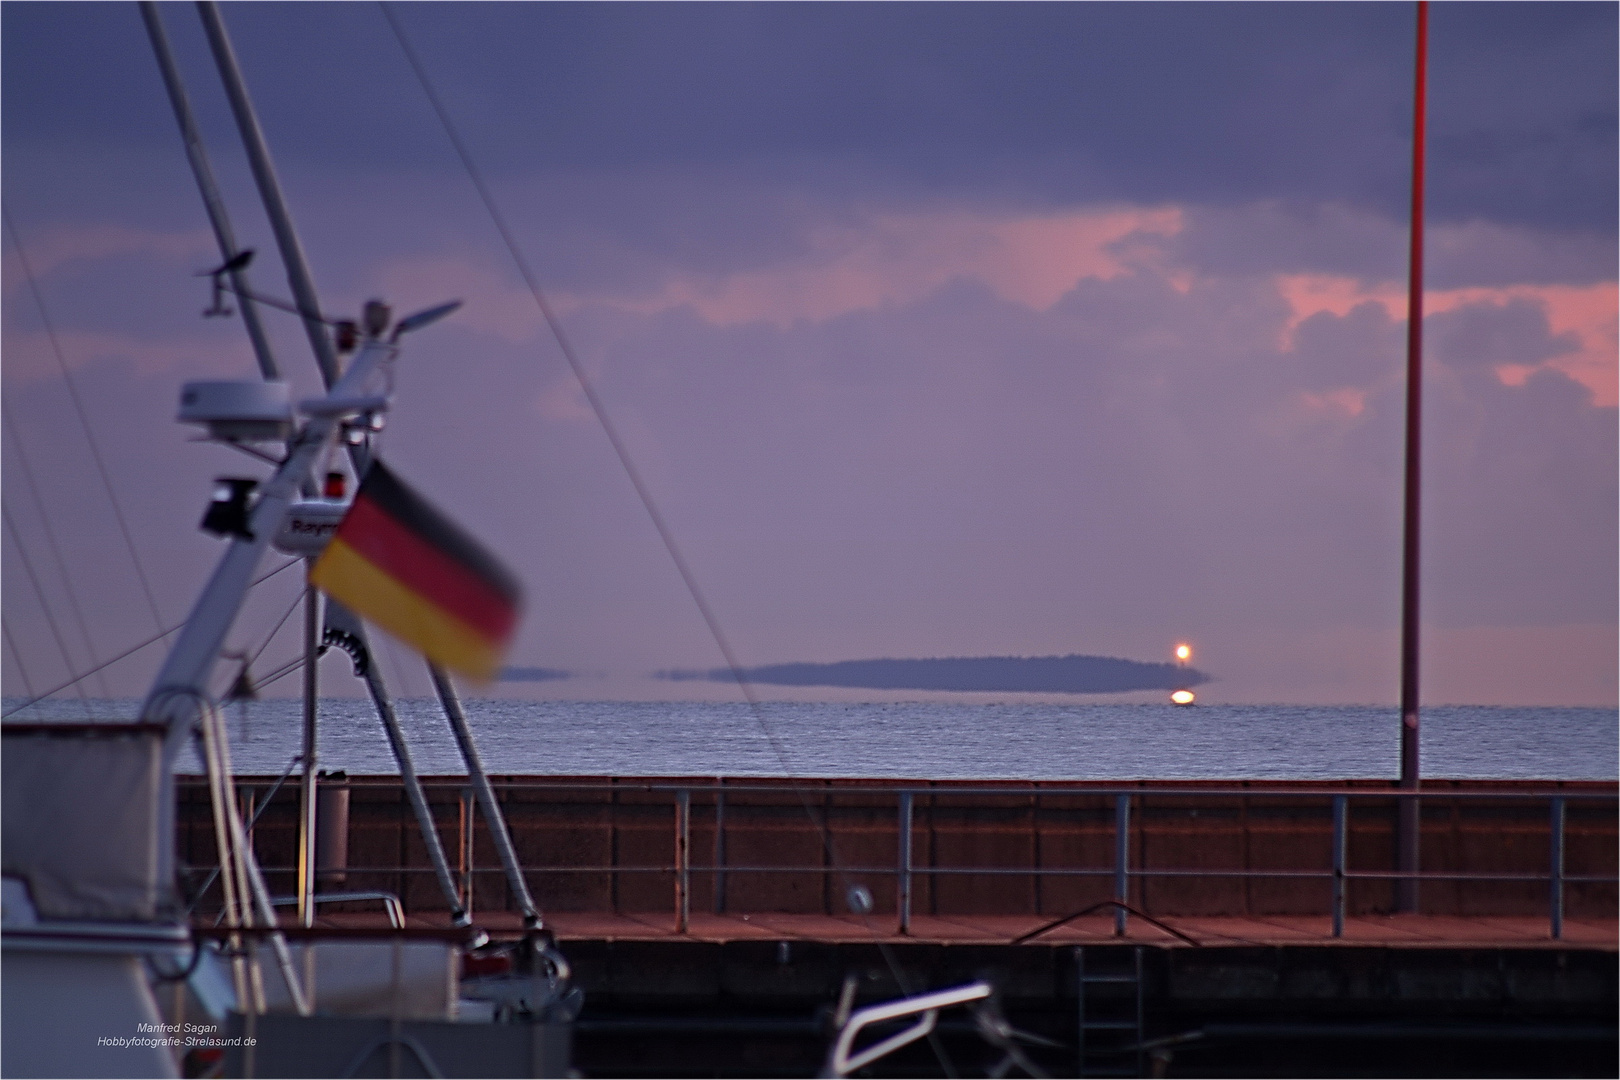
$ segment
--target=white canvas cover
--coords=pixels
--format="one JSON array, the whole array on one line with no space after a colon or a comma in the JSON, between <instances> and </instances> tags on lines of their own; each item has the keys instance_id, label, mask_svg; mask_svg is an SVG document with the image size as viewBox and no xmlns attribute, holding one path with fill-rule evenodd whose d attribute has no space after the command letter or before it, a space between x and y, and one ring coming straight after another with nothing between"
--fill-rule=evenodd
<instances>
[{"instance_id":1,"label":"white canvas cover","mask_svg":"<svg viewBox=\"0 0 1620 1080\"><path fill-rule=\"evenodd\" d=\"M365 941L323 941L292 944L295 972L309 971L304 954L313 949L313 998L317 1012L324 1015L432 1020L454 1019L458 993L458 949L446 941L384 939ZM292 1008L283 981L266 966L265 986L269 1010L285 1012Z\"/></svg>"},{"instance_id":2,"label":"white canvas cover","mask_svg":"<svg viewBox=\"0 0 1620 1080\"><path fill-rule=\"evenodd\" d=\"M152 725L6 724L0 744L0 800L0 858L5 876L25 880L40 920L152 921L163 915L170 892L167 823L164 800L173 798L163 767L163 728Z\"/></svg>"}]
</instances>

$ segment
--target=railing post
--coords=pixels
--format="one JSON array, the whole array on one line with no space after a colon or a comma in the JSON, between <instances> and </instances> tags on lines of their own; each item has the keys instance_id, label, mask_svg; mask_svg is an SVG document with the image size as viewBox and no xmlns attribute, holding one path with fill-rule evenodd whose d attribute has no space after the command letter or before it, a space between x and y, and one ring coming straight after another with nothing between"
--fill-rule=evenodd
<instances>
[{"instance_id":1,"label":"railing post","mask_svg":"<svg viewBox=\"0 0 1620 1080\"><path fill-rule=\"evenodd\" d=\"M898 932L903 935L909 934L911 920L912 898L912 872L913 792L903 790L899 796L897 829L898 835L898 877L897 890Z\"/></svg>"},{"instance_id":2,"label":"railing post","mask_svg":"<svg viewBox=\"0 0 1620 1080\"><path fill-rule=\"evenodd\" d=\"M1115 899L1122 905L1129 901L1129 837L1130 795L1119 795L1116 799L1116 840ZM1126 936L1128 914L1124 906L1115 906L1115 935L1121 937Z\"/></svg>"},{"instance_id":3,"label":"railing post","mask_svg":"<svg viewBox=\"0 0 1620 1080\"><path fill-rule=\"evenodd\" d=\"M1332 801L1333 827L1332 850L1333 894L1332 901L1332 937L1339 938L1343 936L1346 904L1347 883L1348 801L1345 795L1336 795Z\"/></svg>"},{"instance_id":4,"label":"railing post","mask_svg":"<svg viewBox=\"0 0 1620 1080\"><path fill-rule=\"evenodd\" d=\"M714 914L719 915L724 913L726 905L726 875L725 866L727 855L726 850L724 824L725 812L725 795L723 787L715 787L715 794L714 891Z\"/></svg>"},{"instance_id":5,"label":"railing post","mask_svg":"<svg viewBox=\"0 0 1620 1080\"><path fill-rule=\"evenodd\" d=\"M1555 940L1561 939L1564 919L1565 829L1566 803L1564 797L1554 797L1551 802L1550 843L1550 913L1551 937Z\"/></svg>"},{"instance_id":6,"label":"railing post","mask_svg":"<svg viewBox=\"0 0 1620 1080\"><path fill-rule=\"evenodd\" d=\"M675 887L676 911L676 932L683 934L688 931L690 912L690 789L680 788L676 795L676 822L675 855L676 879Z\"/></svg>"},{"instance_id":7,"label":"railing post","mask_svg":"<svg viewBox=\"0 0 1620 1080\"><path fill-rule=\"evenodd\" d=\"M459 794L458 806L459 812L459 852L458 867L463 897L463 907L468 915L472 915L473 893L473 850L475 839L475 824L473 806L473 795L470 788L462 788Z\"/></svg>"}]
</instances>

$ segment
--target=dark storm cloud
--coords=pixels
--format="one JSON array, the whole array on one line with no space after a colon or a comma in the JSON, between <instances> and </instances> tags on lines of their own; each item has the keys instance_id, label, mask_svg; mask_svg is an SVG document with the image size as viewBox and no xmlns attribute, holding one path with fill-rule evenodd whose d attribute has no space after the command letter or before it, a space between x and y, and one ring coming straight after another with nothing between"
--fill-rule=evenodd
<instances>
[{"instance_id":1,"label":"dark storm cloud","mask_svg":"<svg viewBox=\"0 0 1620 1080\"><path fill-rule=\"evenodd\" d=\"M1186 228L1166 245L1177 258L1208 272L1248 274L1313 272L1348 275L1370 281L1403 279L1406 272L1408 235L1404 221L1340 203L1268 200L1234 207L1198 207L1188 214ZM1617 255L1613 237L1599 232L1544 230L1473 220L1430 226L1426 240L1425 279L1430 288L1524 284L1578 284L1615 279Z\"/></svg>"},{"instance_id":2,"label":"dark storm cloud","mask_svg":"<svg viewBox=\"0 0 1620 1080\"><path fill-rule=\"evenodd\" d=\"M482 158L499 171L643 172L649 170L745 171L762 182L866 198L933 194L1038 204L1106 201L1240 203L1267 197L1349 202L1400 217L1407 181L1412 23L1410 6L1361 4L439 5L397 9ZM1613 232L1615 211L1615 7L1601 4L1442 4L1433 10L1431 209L1439 221L1475 218ZM390 168L453 164L385 24L372 4L255 4L226 9L268 129L287 158ZM5 116L8 144L31 147L109 144L168 150L174 138L132 5L5 4ZM174 4L168 20L193 72L208 70L190 11ZM223 116L217 103L201 100L206 120Z\"/></svg>"},{"instance_id":3,"label":"dark storm cloud","mask_svg":"<svg viewBox=\"0 0 1620 1080\"><path fill-rule=\"evenodd\" d=\"M1491 369L1502 364L1534 364L1572 351L1575 345L1568 334L1562 339L1550 332L1545 312L1537 305L1519 299L1501 305L1475 306L1434 316L1427 329L1430 352L1455 370Z\"/></svg>"}]
</instances>

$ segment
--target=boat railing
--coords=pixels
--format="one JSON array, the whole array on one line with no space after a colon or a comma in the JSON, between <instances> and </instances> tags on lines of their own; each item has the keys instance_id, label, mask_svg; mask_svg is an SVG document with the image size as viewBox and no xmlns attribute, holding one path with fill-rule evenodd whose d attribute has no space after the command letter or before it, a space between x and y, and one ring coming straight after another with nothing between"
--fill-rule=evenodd
<instances>
[{"instance_id":1,"label":"boat railing","mask_svg":"<svg viewBox=\"0 0 1620 1080\"><path fill-rule=\"evenodd\" d=\"M542 883L551 875L604 876L612 883L648 874L673 880L672 910L677 933L690 930L695 881L712 881L716 913L726 910L726 880L749 875L813 875L828 882L893 881L895 930L910 934L919 883L969 878L1109 879L1112 896L1101 904L1112 909L1114 934L1125 937L1134 912L1144 916L1140 895L1143 883L1154 881L1320 881L1328 887L1332 938L1344 937L1350 887L1357 882L1543 884L1549 937L1563 938L1569 887L1620 883L1615 872L1572 871L1565 854L1571 805L1597 808L1612 833L1620 796L1612 785L1478 790L1448 787L1412 792L1384 787L1095 784L1076 786L845 784L803 790L781 783L494 779L494 787L508 807L567 803L572 795L599 804L604 796L638 795L638 811L668 807L672 860L622 865L523 865L524 875ZM1522 815L1539 804L1545 816L1544 866L1505 870L1456 868L1411 871L1352 864L1350 841L1358 810L1391 809L1406 800L1424 804L1492 806ZM1019 865L954 865L919 861L915 851L918 834L940 828L940 811L972 811L974 802L1016 798L1046 809L1061 801L1088 800L1091 809L1111 817L1112 858L1098 865L1054 865L1050 858ZM1145 865L1140 853L1142 814L1152 800L1156 813L1196 813L1230 805L1235 798L1261 804L1289 803L1303 818L1332 819L1327 858L1315 866ZM771 805L773 795L780 806L809 805L823 839L828 835L827 812L856 807L892 817L893 862L857 864L822 862L742 863L727 860L727 803L743 796ZM463 892L470 906L476 880L493 880L504 872L498 865L478 865L474 828L474 799L464 780L424 777L424 786L442 807L447 790L458 800L458 866ZM399 881L433 872L428 866L349 865L350 875L399 875ZM238 777L238 796L250 805L272 782ZM694 858L694 819L713 840L713 859ZM349 776L351 790L388 786L395 778ZM325 893L326 902L383 898L374 893ZM266 865L266 872L292 869Z\"/></svg>"},{"instance_id":2,"label":"boat railing","mask_svg":"<svg viewBox=\"0 0 1620 1080\"><path fill-rule=\"evenodd\" d=\"M406 925L404 909L399 897L395 893L384 891L318 892L312 898L315 905L356 902L378 901L382 903L391 928L404 929ZM278 907L297 907L300 901L295 895L271 898L272 905Z\"/></svg>"}]
</instances>

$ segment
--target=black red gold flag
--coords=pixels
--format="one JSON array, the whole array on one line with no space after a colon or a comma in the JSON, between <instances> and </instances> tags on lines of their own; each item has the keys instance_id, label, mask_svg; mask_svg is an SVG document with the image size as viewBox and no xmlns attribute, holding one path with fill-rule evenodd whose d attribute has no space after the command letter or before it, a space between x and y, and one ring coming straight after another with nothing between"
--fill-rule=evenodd
<instances>
[{"instance_id":1,"label":"black red gold flag","mask_svg":"<svg viewBox=\"0 0 1620 1080\"><path fill-rule=\"evenodd\" d=\"M423 653L431 662L483 682L494 679L515 629L522 595L516 579L481 545L379 462L371 463L350 508L309 574L311 583L364 618Z\"/></svg>"}]
</instances>

